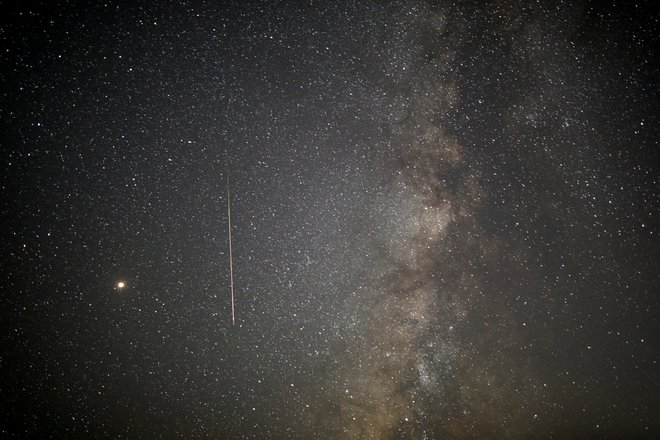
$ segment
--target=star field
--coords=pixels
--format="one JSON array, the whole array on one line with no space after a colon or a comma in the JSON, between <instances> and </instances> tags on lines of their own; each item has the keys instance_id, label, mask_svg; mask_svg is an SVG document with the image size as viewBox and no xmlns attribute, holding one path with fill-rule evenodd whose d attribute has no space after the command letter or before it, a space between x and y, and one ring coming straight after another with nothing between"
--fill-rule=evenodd
<instances>
[{"instance_id":1,"label":"star field","mask_svg":"<svg viewBox=\"0 0 660 440\"><path fill-rule=\"evenodd\" d=\"M271 439L655 438L660 434L658 356L658 102L658 9L649 2L601 5L594 2L416 2L155 2L44 2L0 7L0 77L2 260L0 385L2 438L222 438ZM236 324L231 319L227 198L230 189Z\"/></svg>"}]
</instances>

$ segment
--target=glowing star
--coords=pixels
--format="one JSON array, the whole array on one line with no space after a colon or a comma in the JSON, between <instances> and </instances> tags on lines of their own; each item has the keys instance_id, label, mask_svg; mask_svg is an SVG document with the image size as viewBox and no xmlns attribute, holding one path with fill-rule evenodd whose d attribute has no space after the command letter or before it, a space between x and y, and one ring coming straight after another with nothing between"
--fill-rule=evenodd
<instances>
[{"instance_id":1,"label":"glowing star","mask_svg":"<svg viewBox=\"0 0 660 440\"><path fill-rule=\"evenodd\" d=\"M120 290L125 288L126 287L126 283L122 281L121 281L116 284L117 289L119 289Z\"/></svg>"}]
</instances>

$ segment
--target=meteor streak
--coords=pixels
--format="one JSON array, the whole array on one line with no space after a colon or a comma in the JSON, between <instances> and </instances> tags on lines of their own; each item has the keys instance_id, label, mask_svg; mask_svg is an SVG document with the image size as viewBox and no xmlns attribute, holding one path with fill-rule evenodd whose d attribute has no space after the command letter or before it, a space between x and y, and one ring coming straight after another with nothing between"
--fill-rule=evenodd
<instances>
[{"instance_id":1,"label":"meteor streak","mask_svg":"<svg viewBox=\"0 0 660 440\"><path fill-rule=\"evenodd\" d=\"M235 325L235 299L234 292L233 269L233 261L232 242L231 219L231 200L230 189L229 170L227 166L227 202L228 224L229 257L230 280L231 302L231 307L232 325Z\"/></svg>"}]
</instances>

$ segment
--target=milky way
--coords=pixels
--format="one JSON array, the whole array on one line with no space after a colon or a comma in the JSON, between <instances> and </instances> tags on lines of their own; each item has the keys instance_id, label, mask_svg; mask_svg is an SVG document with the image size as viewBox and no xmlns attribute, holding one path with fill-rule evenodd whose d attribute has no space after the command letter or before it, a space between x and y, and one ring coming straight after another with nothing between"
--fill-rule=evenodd
<instances>
[{"instance_id":1,"label":"milky way","mask_svg":"<svg viewBox=\"0 0 660 440\"><path fill-rule=\"evenodd\" d=\"M367 250L355 260L352 283L357 284L346 304L347 327L351 329L345 349L349 354L330 397L339 419L325 420L340 429L336 434L350 438L386 438L396 432L405 437L426 438L451 434L512 436L514 432L526 432L534 418L524 407L525 389L537 385L538 379L525 374L525 365L499 355L487 356L479 345L492 336L487 333L473 332L467 341L463 336L467 322L476 320L499 326L498 338L515 339L516 328L506 328L500 320L479 315L478 305L486 303L490 314L505 314L488 295L498 295L486 288L487 277L479 269L489 267L486 258L497 258L501 250L496 243L489 243L479 224L480 211L485 192L480 183L480 166L474 158L467 157L459 141L451 133L446 120L456 111L461 91L453 79L452 67L460 26L448 28L448 13L441 9L411 7L392 18L396 26L391 33L402 39L390 43L404 54L414 54L405 60L406 72L393 80L394 98L388 104L390 111L387 126L392 152L386 163L381 165L386 172L366 216L374 222L356 246ZM431 57L434 45L444 40L447 44ZM503 373L495 362L506 363Z\"/></svg>"},{"instance_id":2,"label":"milky way","mask_svg":"<svg viewBox=\"0 0 660 440\"><path fill-rule=\"evenodd\" d=\"M270 439L653 438L659 435L657 248L658 104L658 9L649 3L635 6L510 2L419 2L237 3L231 7L192 1L148 6L122 2L87 5L59 2L8 7L1 29L2 143L3 280L0 432L7 438L266 438ZM228 237L230 193L232 252Z\"/></svg>"}]
</instances>

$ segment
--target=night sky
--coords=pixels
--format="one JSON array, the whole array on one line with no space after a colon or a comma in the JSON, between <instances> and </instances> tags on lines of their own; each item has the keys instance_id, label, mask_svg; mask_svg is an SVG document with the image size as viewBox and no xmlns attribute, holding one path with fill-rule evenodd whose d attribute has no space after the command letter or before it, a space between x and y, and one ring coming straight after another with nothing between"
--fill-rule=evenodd
<instances>
[{"instance_id":1,"label":"night sky","mask_svg":"<svg viewBox=\"0 0 660 440\"><path fill-rule=\"evenodd\" d=\"M465 1L346 1L237 2L29 1L0 5L0 184L2 284L0 299L0 433L2 438L253 439L400 439L659 438L660 434L660 303L659 212L660 14L653 2ZM231 321L227 192L230 190L236 323Z\"/></svg>"}]
</instances>

